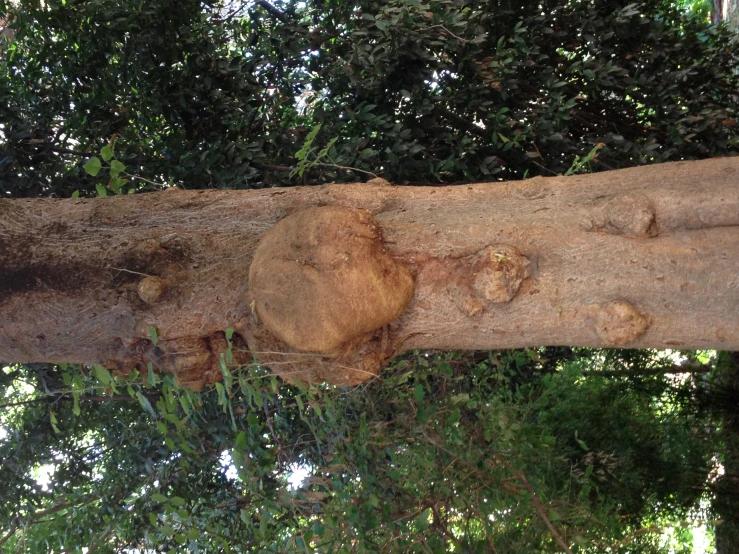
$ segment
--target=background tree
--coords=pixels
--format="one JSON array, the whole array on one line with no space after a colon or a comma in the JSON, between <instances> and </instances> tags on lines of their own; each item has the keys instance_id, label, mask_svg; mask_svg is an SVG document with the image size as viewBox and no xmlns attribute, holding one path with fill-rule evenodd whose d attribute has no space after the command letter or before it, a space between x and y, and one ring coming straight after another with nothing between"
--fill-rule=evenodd
<instances>
[{"instance_id":1,"label":"background tree","mask_svg":"<svg viewBox=\"0 0 739 554\"><path fill-rule=\"evenodd\" d=\"M354 390L288 387L259 365L248 365L201 393L191 392L151 373L113 379L106 369L8 363L0 375L4 395L0 430L2 546L9 552L151 549L158 551L557 552L649 552L688 551L696 519L736 521L732 427L735 389L723 357L691 352L689 372L655 352L547 348L522 351L472 354L421 352L398 358L382 378ZM113 189L135 192L171 183L190 188L249 188L366 179L373 173L399 184L510 179L736 153L737 69L736 37L661 2L420 2L416 0L238 4L68 0L0 6L15 34L0 57L0 186L5 197L96 195L104 184L84 171L86 161L116 136L116 153L130 175ZM581 167L576 162L601 143L599 156ZM287 479L301 470L311 476L293 489ZM725 476L715 482L716 460L724 461ZM318 123L322 126L306 151L306 138Z\"/></svg>"}]
</instances>

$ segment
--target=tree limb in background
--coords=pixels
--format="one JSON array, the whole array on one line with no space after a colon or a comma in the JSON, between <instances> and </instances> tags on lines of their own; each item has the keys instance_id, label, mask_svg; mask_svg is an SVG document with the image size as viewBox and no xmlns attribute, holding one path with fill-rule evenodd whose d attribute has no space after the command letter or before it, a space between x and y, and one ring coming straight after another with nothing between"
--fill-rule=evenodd
<instances>
[{"instance_id":1,"label":"tree limb in background","mask_svg":"<svg viewBox=\"0 0 739 554\"><path fill-rule=\"evenodd\" d=\"M267 11L271 15L277 19L284 23L288 22L288 17L282 12L265 0L256 0L255 3Z\"/></svg>"}]
</instances>

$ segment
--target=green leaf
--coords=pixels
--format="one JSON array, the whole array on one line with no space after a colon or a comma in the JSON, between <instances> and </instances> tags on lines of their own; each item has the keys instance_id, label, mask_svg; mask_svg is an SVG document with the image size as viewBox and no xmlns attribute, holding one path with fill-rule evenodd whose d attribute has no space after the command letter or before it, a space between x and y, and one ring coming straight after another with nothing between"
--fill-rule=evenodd
<instances>
[{"instance_id":1,"label":"green leaf","mask_svg":"<svg viewBox=\"0 0 739 554\"><path fill-rule=\"evenodd\" d=\"M182 497L176 496L172 498L171 498L170 502L175 506L183 506L187 503L186 502Z\"/></svg>"},{"instance_id":2,"label":"green leaf","mask_svg":"<svg viewBox=\"0 0 739 554\"><path fill-rule=\"evenodd\" d=\"M191 406L189 402L188 401L187 397L183 396L180 396L179 399L180 406L182 407L184 413L189 416L191 412Z\"/></svg>"},{"instance_id":3,"label":"green leaf","mask_svg":"<svg viewBox=\"0 0 739 554\"><path fill-rule=\"evenodd\" d=\"M71 197L74 198L79 198L80 194L80 192L79 190L75 190L72 194Z\"/></svg>"},{"instance_id":4,"label":"green leaf","mask_svg":"<svg viewBox=\"0 0 739 554\"><path fill-rule=\"evenodd\" d=\"M102 166L100 159L96 157L92 157L83 167L83 168L88 174L92 176L96 176L99 172Z\"/></svg>"},{"instance_id":5,"label":"green leaf","mask_svg":"<svg viewBox=\"0 0 739 554\"><path fill-rule=\"evenodd\" d=\"M109 144L105 146L100 150L100 154L103 160L103 161L108 162L114 156L113 149L110 144Z\"/></svg>"},{"instance_id":6,"label":"green leaf","mask_svg":"<svg viewBox=\"0 0 739 554\"><path fill-rule=\"evenodd\" d=\"M312 407L316 415L320 418L322 418L322 411L320 405L316 402L312 403L311 402L311 407Z\"/></svg>"},{"instance_id":7,"label":"green leaf","mask_svg":"<svg viewBox=\"0 0 739 554\"><path fill-rule=\"evenodd\" d=\"M114 191L115 193L120 194L120 190L123 185L129 180L116 176L110 180L109 185L110 189Z\"/></svg>"},{"instance_id":8,"label":"green leaf","mask_svg":"<svg viewBox=\"0 0 739 554\"><path fill-rule=\"evenodd\" d=\"M423 532L427 529L429 522L429 516L431 511L430 508L427 508L419 515L415 518L415 521L419 531Z\"/></svg>"},{"instance_id":9,"label":"green leaf","mask_svg":"<svg viewBox=\"0 0 739 554\"><path fill-rule=\"evenodd\" d=\"M157 383L157 379L156 375L153 370L153 365L150 361L147 365L148 374L147 381L150 387L154 387Z\"/></svg>"},{"instance_id":10,"label":"green leaf","mask_svg":"<svg viewBox=\"0 0 739 554\"><path fill-rule=\"evenodd\" d=\"M103 185L97 184L95 185L97 193L99 197L106 197L107 195L107 189Z\"/></svg>"},{"instance_id":11,"label":"green leaf","mask_svg":"<svg viewBox=\"0 0 739 554\"><path fill-rule=\"evenodd\" d=\"M313 142L320 131L322 124L318 123L309 133L306 137L305 141L303 145L299 151L295 153L295 158L299 160L304 160L307 156L309 152ZM296 172L296 170L291 173L291 175Z\"/></svg>"},{"instance_id":12,"label":"green leaf","mask_svg":"<svg viewBox=\"0 0 739 554\"><path fill-rule=\"evenodd\" d=\"M75 416L79 416L81 412L79 403L80 393L76 391L74 392L73 393L73 413Z\"/></svg>"},{"instance_id":13,"label":"green leaf","mask_svg":"<svg viewBox=\"0 0 739 554\"><path fill-rule=\"evenodd\" d=\"M155 502L164 503L168 502L168 498L167 497L160 493L153 493L151 497Z\"/></svg>"},{"instance_id":14,"label":"green leaf","mask_svg":"<svg viewBox=\"0 0 739 554\"><path fill-rule=\"evenodd\" d=\"M111 177L117 177L121 172L125 171L125 165L117 160L113 160L110 165L110 173Z\"/></svg>"},{"instance_id":15,"label":"green leaf","mask_svg":"<svg viewBox=\"0 0 739 554\"><path fill-rule=\"evenodd\" d=\"M152 512L149 512L148 515L149 520L151 525L154 526L158 523L157 515Z\"/></svg>"},{"instance_id":16,"label":"green leaf","mask_svg":"<svg viewBox=\"0 0 739 554\"><path fill-rule=\"evenodd\" d=\"M246 431L240 431L237 436L234 443L234 448L239 451L245 452L247 448L247 435Z\"/></svg>"},{"instance_id":17,"label":"green leaf","mask_svg":"<svg viewBox=\"0 0 739 554\"><path fill-rule=\"evenodd\" d=\"M149 327L148 330L153 345L157 345L158 340L158 336L157 331L155 327Z\"/></svg>"},{"instance_id":18,"label":"green leaf","mask_svg":"<svg viewBox=\"0 0 739 554\"><path fill-rule=\"evenodd\" d=\"M49 412L50 416L50 422L55 433L59 435L60 431L58 427L58 421L54 412Z\"/></svg>"},{"instance_id":19,"label":"green leaf","mask_svg":"<svg viewBox=\"0 0 739 554\"><path fill-rule=\"evenodd\" d=\"M231 371L227 367L226 363L226 359L225 353L221 353L219 363L223 379L224 386L226 390L231 391L233 386L233 375Z\"/></svg>"},{"instance_id":20,"label":"green leaf","mask_svg":"<svg viewBox=\"0 0 739 554\"><path fill-rule=\"evenodd\" d=\"M471 396L467 393L461 393L453 396L452 395L451 400L453 404L465 403L469 401Z\"/></svg>"},{"instance_id":21,"label":"green leaf","mask_svg":"<svg viewBox=\"0 0 739 554\"><path fill-rule=\"evenodd\" d=\"M223 411L226 413L226 407L228 403L223 384L218 381L215 385L218 396L218 405L224 407Z\"/></svg>"},{"instance_id":22,"label":"green leaf","mask_svg":"<svg viewBox=\"0 0 739 554\"><path fill-rule=\"evenodd\" d=\"M424 399L424 390L422 385L418 384L414 386L414 397L417 403L422 403Z\"/></svg>"},{"instance_id":23,"label":"green leaf","mask_svg":"<svg viewBox=\"0 0 739 554\"><path fill-rule=\"evenodd\" d=\"M298 406L299 411L301 412L301 417L303 413L305 408L304 409L304 404L302 399L300 395L296 395L295 400Z\"/></svg>"},{"instance_id":24,"label":"green leaf","mask_svg":"<svg viewBox=\"0 0 739 554\"><path fill-rule=\"evenodd\" d=\"M112 381L112 377L109 371L105 368L99 365L93 365L93 372L96 378L105 385L109 385Z\"/></svg>"},{"instance_id":25,"label":"green leaf","mask_svg":"<svg viewBox=\"0 0 739 554\"><path fill-rule=\"evenodd\" d=\"M156 413L151 404L149 400L139 391L137 391L136 396L141 406L149 413L154 416L156 416Z\"/></svg>"}]
</instances>

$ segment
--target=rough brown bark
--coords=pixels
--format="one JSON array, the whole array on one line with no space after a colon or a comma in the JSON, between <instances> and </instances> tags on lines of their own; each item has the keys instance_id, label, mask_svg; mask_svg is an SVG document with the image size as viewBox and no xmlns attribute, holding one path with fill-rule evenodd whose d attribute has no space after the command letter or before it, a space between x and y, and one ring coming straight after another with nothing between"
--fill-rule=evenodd
<instances>
[{"instance_id":1,"label":"rough brown bark","mask_svg":"<svg viewBox=\"0 0 739 554\"><path fill-rule=\"evenodd\" d=\"M100 363L122 371L152 363L194 387L220 379L219 357L226 347L225 329L232 328L236 363L250 362L253 355L283 376L353 385L375 374L394 353L410 349L492 349L550 345L739 350L739 157L657 165L581 176L446 187L397 187L380 184L334 184L314 187L247 191L177 191L95 199L0 199L0 361ZM279 319L294 318L300 324L279 327ZM152 344L149 328L157 329L158 344ZM261 252L251 272L249 268L259 245Z\"/></svg>"}]
</instances>

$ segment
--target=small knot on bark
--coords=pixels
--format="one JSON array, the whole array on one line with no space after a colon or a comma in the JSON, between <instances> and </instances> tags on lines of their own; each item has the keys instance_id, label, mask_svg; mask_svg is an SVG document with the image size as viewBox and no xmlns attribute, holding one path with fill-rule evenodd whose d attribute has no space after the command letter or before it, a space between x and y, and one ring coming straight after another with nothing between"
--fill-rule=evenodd
<instances>
[{"instance_id":1,"label":"small knot on bark","mask_svg":"<svg viewBox=\"0 0 739 554\"><path fill-rule=\"evenodd\" d=\"M477 253L473 262L473 271L474 279L472 283L472 288L479 297L491 303L503 303L512 300L520 288L522 281L530 276L530 262L513 247L500 245L498 246L490 246Z\"/></svg>"},{"instance_id":2,"label":"small knot on bark","mask_svg":"<svg viewBox=\"0 0 739 554\"><path fill-rule=\"evenodd\" d=\"M649 318L641 314L631 303L619 300L608 304L595 306L594 320L597 332L606 347L622 346L632 342L641 336L651 324Z\"/></svg>"},{"instance_id":3,"label":"small knot on bark","mask_svg":"<svg viewBox=\"0 0 739 554\"><path fill-rule=\"evenodd\" d=\"M166 290L166 284L164 280L157 276L145 276L139 283L137 287L137 292L140 299L147 304L152 304L159 300Z\"/></svg>"},{"instance_id":4,"label":"small knot on bark","mask_svg":"<svg viewBox=\"0 0 739 554\"><path fill-rule=\"evenodd\" d=\"M604 231L612 234L638 238L657 237L658 231L655 210L649 198L641 194L624 194L615 196L599 207L591 220L585 226L586 230Z\"/></svg>"},{"instance_id":5,"label":"small knot on bark","mask_svg":"<svg viewBox=\"0 0 739 554\"><path fill-rule=\"evenodd\" d=\"M376 178L369 179L366 183L367 185L382 186L392 186L392 184L386 180L380 177L374 177Z\"/></svg>"}]
</instances>

